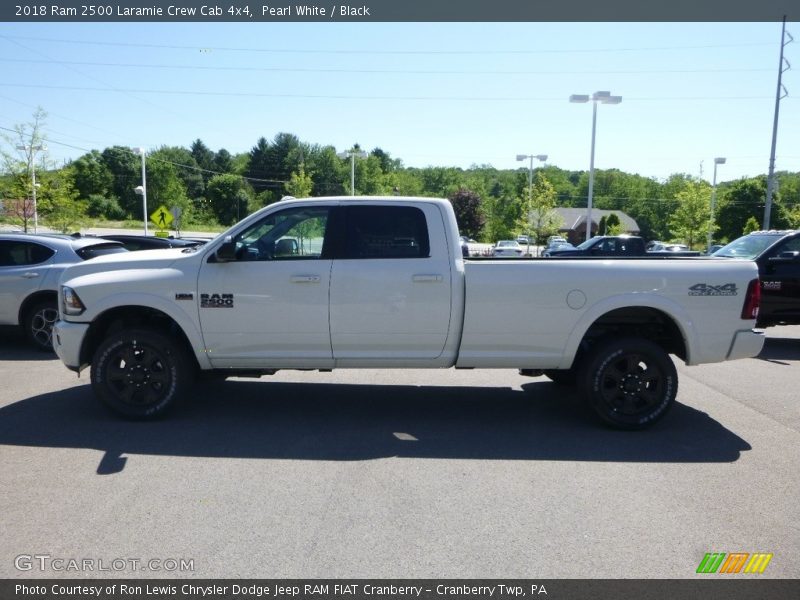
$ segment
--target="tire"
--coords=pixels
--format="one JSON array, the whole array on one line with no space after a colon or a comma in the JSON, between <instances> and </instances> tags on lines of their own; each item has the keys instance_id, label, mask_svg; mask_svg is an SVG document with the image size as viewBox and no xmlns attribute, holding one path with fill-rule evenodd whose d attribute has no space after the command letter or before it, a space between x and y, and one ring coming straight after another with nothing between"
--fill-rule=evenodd
<instances>
[{"instance_id":1,"label":"tire","mask_svg":"<svg viewBox=\"0 0 800 600\"><path fill-rule=\"evenodd\" d=\"M98 346L93 358L91 368L91 380L94 393L103 404L119 415L130 419L145 420L157 418L166 413L189 388L194 380L194 367L183 346L171 336L149 329L114 331Z\"/></svg>"},{"instance_id":2,"label":"tire","mask_svg":"<svg viewBox=\"0 0 800 600\"><path fill-rule=\"evenodd\" d=\"M26 336L32 345L41 352L53 352L52 335L53 326L58 318L58 310L56 300L47 300L36 304L26 311L23 320L23 326Z\"/></svg>"},{"instance_id":3,"label":"tire","mask_svg":"<svg viewBox=\"0 0 800 600\"><path fill-rule=\"evenodd\" d=\"M580 381L588 404L604 422L618 429L635 430L651 426L665 415L674 403L677 393L678 381L676 368L669 356L661 347L643 338L631 337L609 340L592 349L586 359Z\"/></svg>"}]
</instances>

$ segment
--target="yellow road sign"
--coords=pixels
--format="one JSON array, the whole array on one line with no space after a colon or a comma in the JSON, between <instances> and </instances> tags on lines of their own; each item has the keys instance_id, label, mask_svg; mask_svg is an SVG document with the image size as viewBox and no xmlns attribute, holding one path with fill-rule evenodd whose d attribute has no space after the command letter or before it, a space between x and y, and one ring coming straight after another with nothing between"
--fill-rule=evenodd
<instances>
[{"instance_id":1,"label":"yellow road sign","mask_svg":"<svg viewBox=\"0 0 800 600\"><path fill-rule=\"evenodd\" d=\"M161 228L168 228L174 217L171 213L165 206L161 205L150 216L151 221L157 226Z\"/></svg>"}]
</instances>

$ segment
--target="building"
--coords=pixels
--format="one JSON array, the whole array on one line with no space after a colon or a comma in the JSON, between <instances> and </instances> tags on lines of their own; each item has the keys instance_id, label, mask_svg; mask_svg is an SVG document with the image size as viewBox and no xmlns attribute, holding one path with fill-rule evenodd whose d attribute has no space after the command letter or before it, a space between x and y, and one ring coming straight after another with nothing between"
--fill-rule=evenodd
<instances>
[{"instance_id":1,"label":"building","mask_svg":"<svg viewBox=\"0 0 800 600\"><path fill-rule=\"evenodd\" d=\"M563 224L559 231L570 243L577 245L586 240L586 226L587 208L556 208L555 211L563 218ZM613 213L618 217L625 233L633 235L640 235L640 229L636 221L624 212L616 210L607 210L592 208L591 236L598 235L598 229L601 219Z\"/></svg>"}]
</instances>

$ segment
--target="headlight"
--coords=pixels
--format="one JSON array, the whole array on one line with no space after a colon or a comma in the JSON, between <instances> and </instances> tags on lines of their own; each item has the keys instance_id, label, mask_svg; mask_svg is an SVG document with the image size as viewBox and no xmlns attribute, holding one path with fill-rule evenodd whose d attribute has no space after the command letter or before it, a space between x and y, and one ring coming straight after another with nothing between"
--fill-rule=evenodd
<instances>
[{"instance_id":1,"label":"headlight","mask_svg":"<svg viewBox=\"0 0 800 600\"><path fill-rule=\"evenodd\" d=\"M83 313L86 308L75 291L71 288L66 286L62 286L62 307L65 315L79 315Z\"/></svg>"}]
</instances>

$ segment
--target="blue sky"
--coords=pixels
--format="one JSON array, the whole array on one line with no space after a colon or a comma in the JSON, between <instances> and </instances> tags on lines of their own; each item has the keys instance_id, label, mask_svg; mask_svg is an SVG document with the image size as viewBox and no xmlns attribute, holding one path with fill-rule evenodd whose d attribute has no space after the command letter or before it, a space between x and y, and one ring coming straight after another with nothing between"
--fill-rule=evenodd
<instances>
[{"instance_id":1,"label":"blue sky","mask_svg":"<svg viewBox=\"0 0 800 600\"><path fill-rule=\"evenodd\" d=\"M718 171L719 182L768 172L781 23L261 23L4 23L0 32L0 128L27 122L38 105L48 111L46 130L50 158L58 162L81 155L85 149L125 146L189 145L199 137L213 150L248 151L262 135L269 140L279 132L295 133L304 141L346 149L357 143L367 150L380 147L409 166L469 166L477 163L515 169L517 154L549 154L548 163L566 169L589 169L592 105L569 104L569 94L608 90L624 98L620 105L598 107L596 168L613 168L661 179L677 172L701 175L710 180L715 156L728 158ZM799 66L783 75L789 95L781 104L776 169L800 172L800 30L791 22L786 28L799 39L786 47L786 59Z\"/></svg>"}]
</instances>

